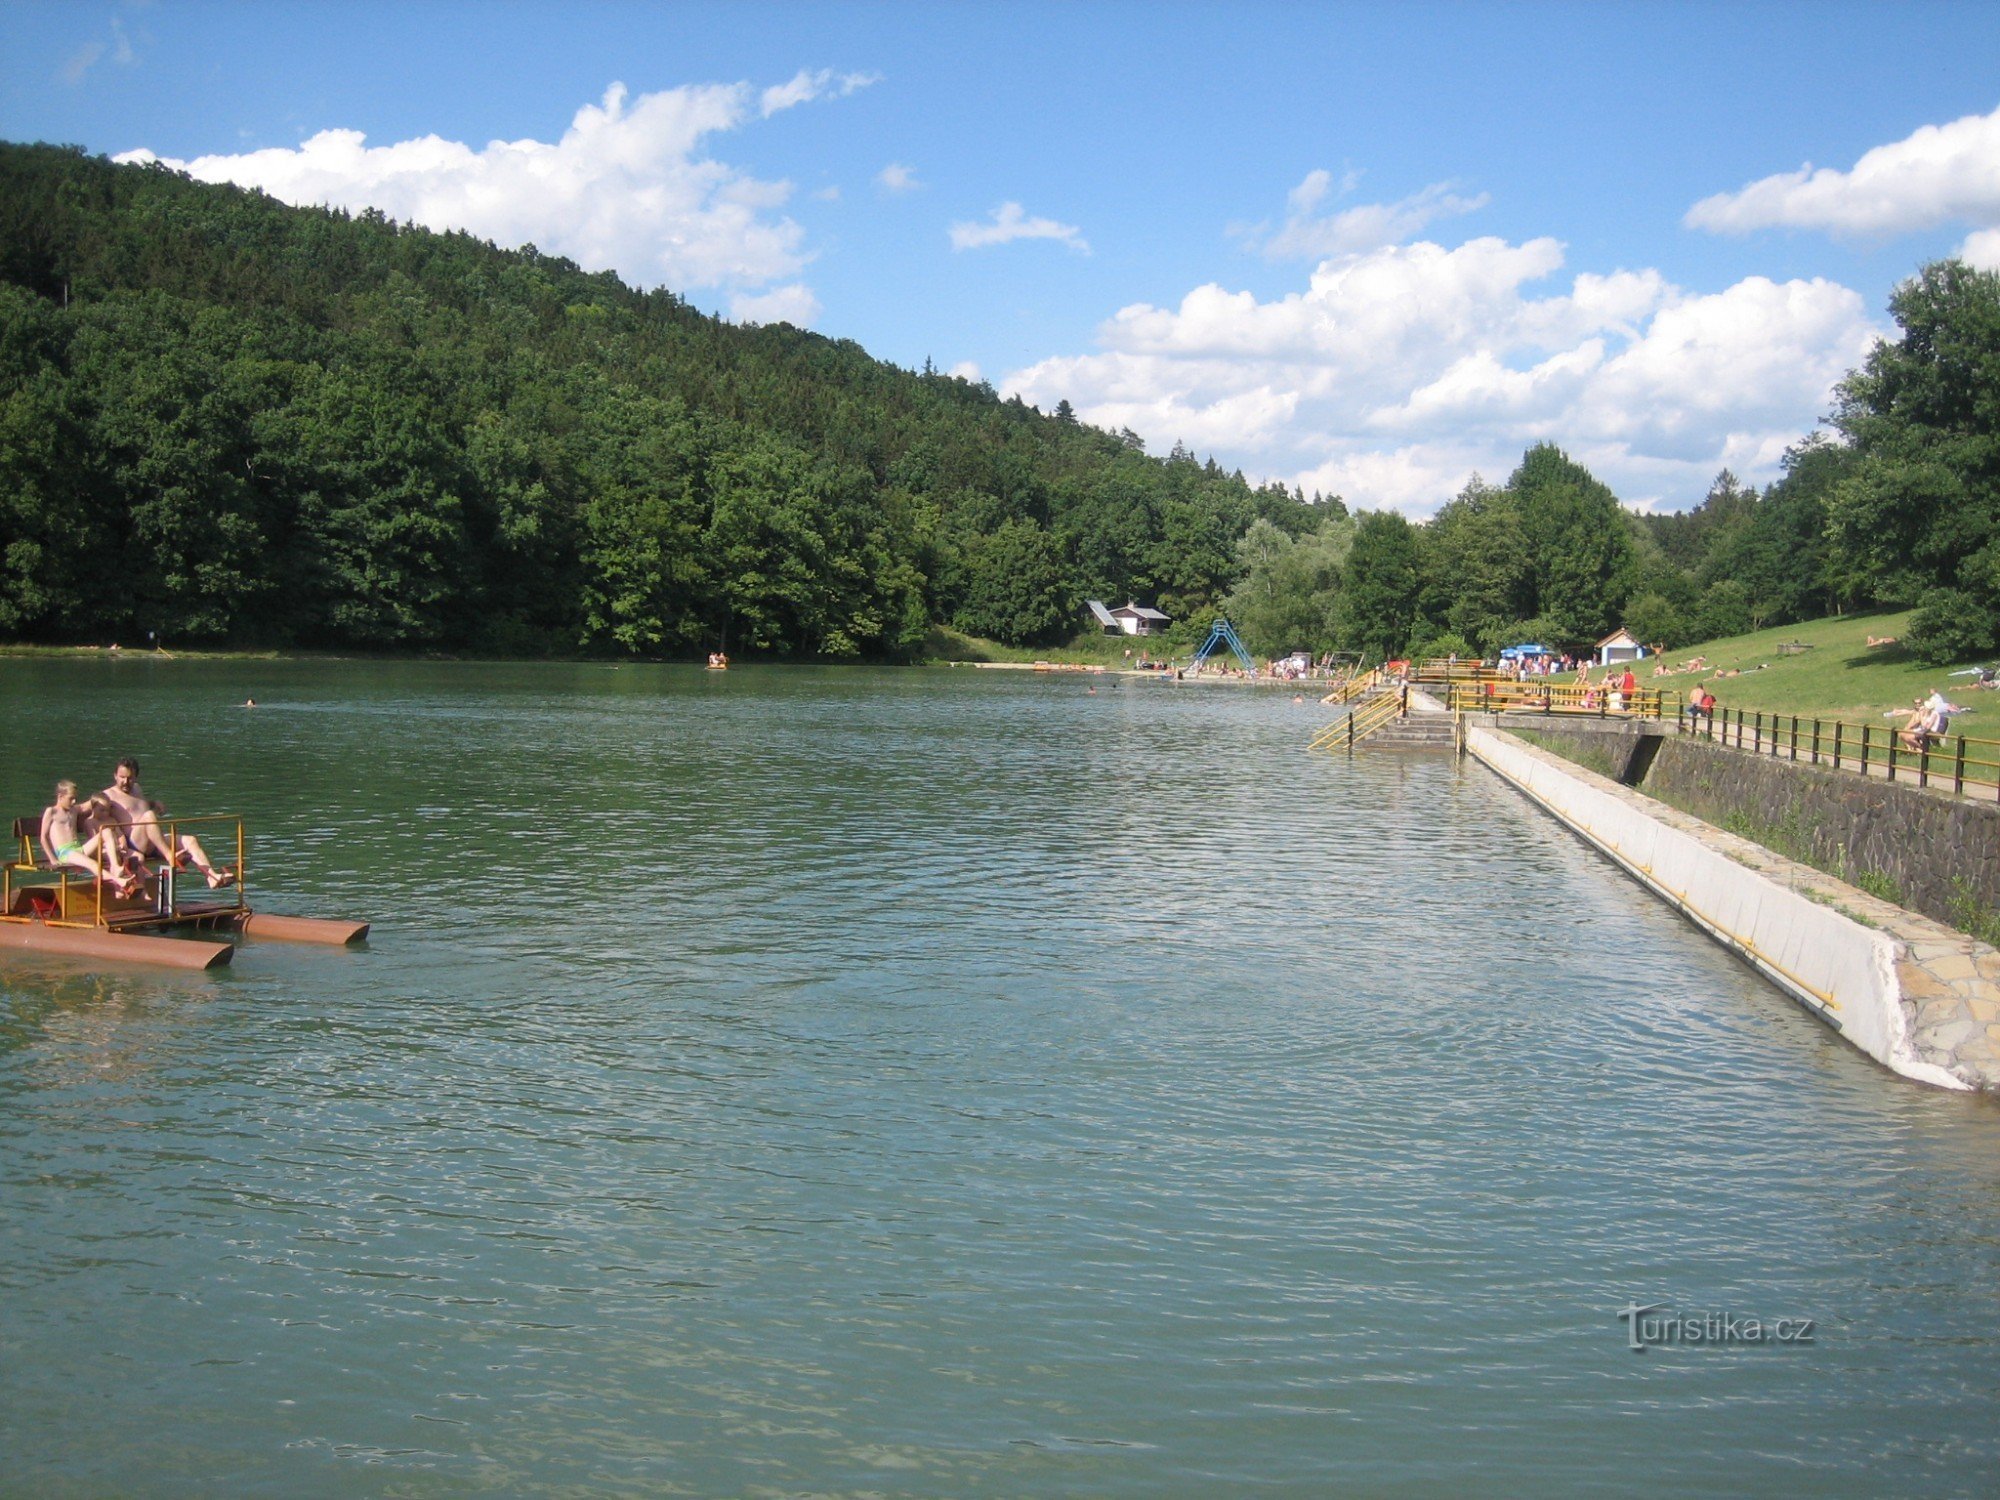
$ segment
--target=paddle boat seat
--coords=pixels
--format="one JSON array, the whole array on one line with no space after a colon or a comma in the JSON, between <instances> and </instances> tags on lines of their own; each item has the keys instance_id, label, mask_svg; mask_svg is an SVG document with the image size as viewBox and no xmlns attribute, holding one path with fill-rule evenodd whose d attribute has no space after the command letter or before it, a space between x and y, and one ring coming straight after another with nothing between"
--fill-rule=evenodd
<instances>
[{"instance_id":1,"label":"paddle boat seat","mask_svg":"<svg viewBox=\"0 0 2000 1500\"><path fill-rule=\"evenodd\" d=\"M13 819L12 834L19 848L7 864L7 907L0 915L36 917L46 920L69 914L71 890L91 890L96 884L86 872L72 866L51 865L42 858L39 843L41 818L37 815ZM106 890L104 912L128 917L149 910L163 914L167 910L163 885L157 884L154 899L112 898ZM166 862L156 857L146 863L158 883L166 868Z\"/></svg>"}]
</instances>

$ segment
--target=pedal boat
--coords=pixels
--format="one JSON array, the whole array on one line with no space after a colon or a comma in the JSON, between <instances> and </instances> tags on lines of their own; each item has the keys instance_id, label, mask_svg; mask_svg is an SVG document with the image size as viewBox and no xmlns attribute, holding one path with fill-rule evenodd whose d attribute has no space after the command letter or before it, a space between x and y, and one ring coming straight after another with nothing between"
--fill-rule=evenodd
<instances>
[{"instance_id":1,"label":"pedal boat","mask_svg":"<svg viewBox=\"0 0 2000 1500\"><path fill-rule=\"evenodd\" d=\"M168 846L178 848L181 832L199 827L205 840L232 825L236 844L235 878L229 885L211 889L201 872L156 861L149 865L150 890L119 897L104 880L74 867L48 868L38 860L39 818L18 818L13 825L19 855L0 870L0 948L189 969L209 969L231 962L238 937L339 946L360 942L369 933L369 922L276 915L252 910L245 882L244 835L241 819L230 814L171 820L166 826Z\"/></svg>"}]
</instances>

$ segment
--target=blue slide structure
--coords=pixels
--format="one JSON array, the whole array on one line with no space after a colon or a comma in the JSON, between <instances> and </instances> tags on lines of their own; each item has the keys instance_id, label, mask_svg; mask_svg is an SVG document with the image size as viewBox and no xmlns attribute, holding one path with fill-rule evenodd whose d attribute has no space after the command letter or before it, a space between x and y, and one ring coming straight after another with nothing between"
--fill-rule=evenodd
<instances>
[{"instance_id":1,"label":"blue slide structure","mask_svg":"<svg viewBox=\"0 0 2000 1500\"><path fill-rule=\"evenodd\" d=\"M1225 616L1218 615L1205 642L1192 659L1189 670L1198 669L1221 645L1226 645L1241 664L1246 672L1255 672L1255 664L1233 627Z\"/></svg>"}]
</instances>

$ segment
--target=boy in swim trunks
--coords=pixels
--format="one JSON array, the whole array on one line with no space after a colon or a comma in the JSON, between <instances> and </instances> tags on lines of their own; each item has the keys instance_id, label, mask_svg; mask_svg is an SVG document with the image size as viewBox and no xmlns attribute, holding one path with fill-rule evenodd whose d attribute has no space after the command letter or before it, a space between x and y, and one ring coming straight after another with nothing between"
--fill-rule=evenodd
<instances>
[{"instance_id":1,"label":"boy in swim trunks","mask_svg":"<svg viewBox=\"0 0 2000 1500\"><path fill-rule=\"evenodd\" d=\"M55 802L44 811L40 829L40 844L51 869L66 866L80 869L111 886L115 894L122 898L129 895L139 880L126 868L124 850L112 824L91 828L88 810L77 805L75 783L67 780L56 783Z\"/></svg>"}]
</instances>

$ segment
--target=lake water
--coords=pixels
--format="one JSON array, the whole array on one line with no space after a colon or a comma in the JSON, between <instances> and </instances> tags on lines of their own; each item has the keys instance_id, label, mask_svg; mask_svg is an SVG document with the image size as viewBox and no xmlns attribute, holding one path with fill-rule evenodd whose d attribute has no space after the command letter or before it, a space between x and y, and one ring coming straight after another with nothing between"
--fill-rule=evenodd
<instances>
[{"instance_id":1,"label":"lake water","mask_svg":"<svg viewBox=\"0 0 2000 1500\"><path fill-rule=\"evenodd\" d=\"M251 945L212 975L0 961L0 1493L45 1496L1617 1494L1991 1495L2000 1481L2000 1108L1902 1082L1852 1051L1474 764L1303 751L1326 712L1280 693L991 672L0 660L0 779L8 816L39 810L58 775L99 787L125 752L174 812L243 812L260 908L375 921L358 951ZM1630 1348L1621 1306L1663 1316L1814 1319L1811 1340Z\"/></svg>"}]
</instances>

